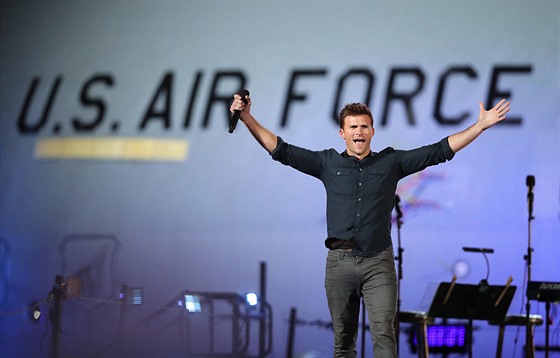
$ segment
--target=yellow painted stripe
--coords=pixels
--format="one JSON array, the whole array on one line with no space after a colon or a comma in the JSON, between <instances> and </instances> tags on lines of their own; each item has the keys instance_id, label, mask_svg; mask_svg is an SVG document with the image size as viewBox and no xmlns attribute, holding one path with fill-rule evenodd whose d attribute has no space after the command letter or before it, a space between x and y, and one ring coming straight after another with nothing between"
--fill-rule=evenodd
<instances>
[{"instance_id":1,"label":"yellow painted stripe","mask_svg":"<svg viewBox=\"0 0 560 358\"><path fill-rule=\"evenodd\" d=\"M85 159L108 160L171 161L184 161L188 153L188 141L181 139L158 139L136 138L80 137L73 137L69 138L41 138L36 142L35 151L35 158L40 159Z\"/></svg>"}]
</instances>

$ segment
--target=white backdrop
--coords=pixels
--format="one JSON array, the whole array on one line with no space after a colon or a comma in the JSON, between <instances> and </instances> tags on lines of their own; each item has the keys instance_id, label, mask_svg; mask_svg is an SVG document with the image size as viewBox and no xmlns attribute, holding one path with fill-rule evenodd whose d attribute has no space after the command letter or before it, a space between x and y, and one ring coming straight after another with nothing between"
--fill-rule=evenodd
<instances>
[{"instance_id":1,"label":"white backdrop","mask_svg":"<svg viewBox=\"0 0 560 358\"><path fill-rule=\"evenodd\" d=\"M25 307L46 297L57 274L82 278L82 298L65 301L61 345L63 356L184 356L185 334L179 328L177 310L161 310L186 290L241 293L258 290L260 262L267 262L269 301L274 311L273 357L285 356L290 307L296 307L301 319L329 321L323 286L326 229L324 189L318 181L272 161L241 124L232 135L227 132L229 97L242 86L251 90L254 116L288 142L313 149L345 149L332 114L348 102L368 101L376 120L373 147L377 152L387 146L404 149L434 142L475 122L480 100L489 106L503 96L512 102L509 124L492 128L447 164L434 167L402 181L398 191L404 203L402 309L427 310L435 284L450 280L459 261L469 268L457 281L476 284L487 275L483 256L462 252L462 246L491 247L489 283L502 285L510 275L518 289L509 313L523 313L525 259L528 242L527 175L535 175L532 279L560 282L559 167L559 6L557 2L393 2L115 1L2 1L1 16L1 292L0 296L2 357L47 356L50 333L47 319L32 323ZM189 147L184 161L45 158L35 156L39 141L71 138L183 140ZM294 352L332 355L331 330L315 326L298 326ZM474 347L475 356L494 355L497 329L478 321ZM144 303L124 316L116 304L121 285L144 287ZM514 346L515 328L507 331L505 354L521 356L524 338ZM536 344L544 344L544 326L536 332ZM544 315L544 305L533 302L531 311ZM410 355L403 332L401 356ZM78 131L76 121L89 128Z\"/></svg>"}]
</instances>

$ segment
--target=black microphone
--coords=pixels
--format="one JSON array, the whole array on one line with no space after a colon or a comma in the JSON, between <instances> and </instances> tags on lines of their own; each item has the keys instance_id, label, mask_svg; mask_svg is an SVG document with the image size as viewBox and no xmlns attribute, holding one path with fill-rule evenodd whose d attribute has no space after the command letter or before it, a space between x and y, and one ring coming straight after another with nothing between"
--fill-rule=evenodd
<instances>
[{"instance_id":1,"label":"black microphone","mask_svg":"<svg viewBox=\"0 0 560 358\"><path fill-rule=\"evenodd\" d=\"M241 111L237 110L235 110L230 119L229 126L229 133L233 133L239 120ZM244 103L247 104L247 101L246 96L250 95L249 91L245 89L243 89L236 93L241 97L241 98Z\"/></svg>"},{"instance_id":2,"label":"black microphone","mask_svg":"<svg viewBox=\"0 0 560 358\"><path fill-rule=\"evenodd\" d=\"M526 184L528 187L527 202L528 200L528 208L529 216L532 217L533 207L533 188L535 185L535 177L532 175L528 175L526 178Z\"/></svg>"},{"instance_id":3,"label":"black microphone","mask_svg":"<svg viewBox=\"0 0 560 358\"><path fill-rule=\"evenodd\" d=\"M529 188L530 193L535 185L535 177L532 175L528 175L526 178L526 184Z\"/></svg>"},{"instance_id":4,"label":"black microphone","mask_svg":"<svg viewBox=\"0 0 560 358\"><path fill-rule=\"evenodd\" d=\"M395 208L397 213L397 217L399 217L399 218L403 216L403 214L400 207L400 197L397 195L395 195Z\"/></svg>"},{"instance_id":5,"label":"black microphone","mask_svg":"<svg viewBox=\"0 0 560 358\"><path fill-rule=\"evenodd\" d=\"M489 253L494 253L494 251L493 249L485 248L479 248L467 247L463 247L463 251L468 252L472 252Z\"/></svg>"}]
</instances>

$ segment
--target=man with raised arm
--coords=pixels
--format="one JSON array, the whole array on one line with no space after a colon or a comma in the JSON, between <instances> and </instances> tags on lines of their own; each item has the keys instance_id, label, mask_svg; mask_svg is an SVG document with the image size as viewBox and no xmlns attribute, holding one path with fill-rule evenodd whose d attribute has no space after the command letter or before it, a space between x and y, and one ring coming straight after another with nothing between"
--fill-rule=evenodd
<instances>
[{"instance_id":1,"label":"man with raised arm","mask_svg":"<svg viewBox=\"0 0 560 358\"><path fill-rule=\"evenodd\" d=\"M487 111L480 102L478 120L473 125L436 143L410 150L396 150L390 147L378 152L371 152L371 142L375 133L373 116L366 105L358 103L347 104L342 110L339 117L340 124L339 135L345 141L346 149L340 153L333 149L314 151L289 144L261 125L251 114L251 98L235 94L230 111L240 111L240 118L261 146L269 152L273 159L323 181L327 196L327 238L324 245L329 249L326 261L325 288L334 331L334 357L356 357L356 342L361 298L364 302L368 315L375 358L397 357L396 342L393 323L396 315L397 293L397 283L391 235L391 213L394 206L396 186L400 179L426 168L452 159L456 153L468 145L484 131L506 118L510 103L503 100Z\"/></svg>"}]
</instances>

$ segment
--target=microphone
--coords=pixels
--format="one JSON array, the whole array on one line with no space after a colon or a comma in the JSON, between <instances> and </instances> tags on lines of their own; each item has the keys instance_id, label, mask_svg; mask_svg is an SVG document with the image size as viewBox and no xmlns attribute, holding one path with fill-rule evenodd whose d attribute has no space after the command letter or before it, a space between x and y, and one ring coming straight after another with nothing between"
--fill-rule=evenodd
<instances>
[{"instance_id":1,"label":"microphone","mask_svg":"<svg viewBox=\"0 0 560 358\"><path fill-rule=\"evenodd\" d=\"M233 133L240 117L240 112L242 111L236 110L235 110L230 119L229 126L229 133ZM241 97L241 98L244 103L247 104L246 96L249 96L249 91L245 89L243 89L236 93Z\"/></svg>"},{"instance_id":2,"label":"microphone","mask_svg":"<svg viewBox=\"0 0 560 358\"><path fill-rule=\"evenodd\" d=\"M489 253L494 253L494 251L493 249L485 248L464 247L463 246L463 251L468 252L472 252Z\"/></svg>"},{"instance_id":3,"label":"microphone","mask_svg":"<svg viewBox=\"0 0 560 358\"><path fill-rule=\"evenodd\" d=\"M403 215L402 211L400 207L400 199L399 195L395 195L395 208L397 213L397 217L402 217Z\"/></svg>"},{"instance_id":4,"label":"microphone","mask_svg":"<svg viewBox=\"0 0 560 358\"><path fill-rule=\"evenodd\" d=\"M535 185L535 177L532 175L528 175L526 178L526 184L529 188L530 192L532 189Z\"/></svg>"},{"instance_id":5,"label":"microphone","mask_svg":"<svg viewBox=\"0 0 560 358\"><path fill-rule=\"evenodd\" d=\"M532 175L528 175L526 178L526 184L528 187L528 195L527 193L528 207L529 215L532 216L533 208L533 188L535 185L535 177Z\"/></svg>"}]
</instances>

